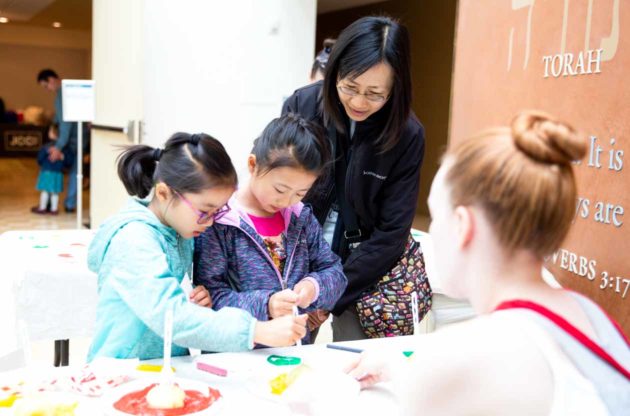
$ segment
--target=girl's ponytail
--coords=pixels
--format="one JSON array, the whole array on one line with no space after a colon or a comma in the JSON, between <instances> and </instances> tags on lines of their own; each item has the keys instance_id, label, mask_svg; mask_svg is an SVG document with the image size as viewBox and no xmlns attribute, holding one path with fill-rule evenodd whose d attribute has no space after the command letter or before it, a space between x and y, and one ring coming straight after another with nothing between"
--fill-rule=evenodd
<instances>
[{"instance_id":1,"label":"girl's ponytail","mask_svg":"<svg viewBox=\"0 0 630 416\"><path fill-rule=\"evenodd\" d=\"M117 167L118 175L123 183L127 192L131 195L145 198L150 192L154 184L154 176L158 160L161 155L161 150L145 145L133 145L125 149L117 158Z\"/></svg>"},{"instance_id":2,"label":"girl's ponytail","mask_svg":"<svg viewBox=\"0 0 630 416\"><path fill-rule=\"evenodd\" d=\"M119 176L130 195L145 198L156 183L161 181L180 193L189 192L196 193L215 186L236 187L237 181L237 176L230 158L225 149L219 141L204 133L192 134L179 132L171 136L165 145L164 149L155 148L145 145L135 145L127 147L117 159Z\"/></svg>"}]
</instances>

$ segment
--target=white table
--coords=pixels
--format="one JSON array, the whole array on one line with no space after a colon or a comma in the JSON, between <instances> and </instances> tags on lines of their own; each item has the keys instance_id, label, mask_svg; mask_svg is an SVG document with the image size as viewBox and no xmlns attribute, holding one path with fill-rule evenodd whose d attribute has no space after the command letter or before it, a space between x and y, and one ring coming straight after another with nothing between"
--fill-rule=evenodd
<instances>
[{"instance_id":1,"label":"white table","mask_svg":"<svg viewBox=\"0 0 630 416\"><path fill-rule=\"evenodd\" d=\"M66 340L73 337L88 337L92 335L97 301L97 277L87 269L87 250L94 233L89 230L47 230L45 231L10 231L0 235L0 252L2 256L0 263L0 314L5 335L0 342L0 357L21 348L19 324L24 321L30 340ZM65 353L67 362L67 343L57 343L56 361L60 353Z\"/></svg>"},{"instance_id":2,"label":"white table","mask_svg":"<svg viewBox=\"0 0 630 416\"><path fill-rule=\"evenodd\" d=\"M266 397L265 391L271 378L270 372L288 372L292 367L275 367L267 362L267 356L274 354L301 358L303 363L318 371L339 372L359 356L355 353L330 349L321 344L296 347L262 349L238 353L223 353L192 357L174 357L172 364L176 371L175 376L205 383L222 393L222 401L220 415L266 415L281 416L293 414L286 403ZM367 416L373 415L386 416L398 415L399 405L391 384L385 383L373 388L361 391L357 397L349 398L347 403L352 409L352 414ZM390 347L393 353L401 353L412 348L415 341L425 335L345 342L339 344L364 349ZM76 416L101 415L106 404L102 398L91 398L74 393L70 396L81 403ZM229 372L227 377L220 377L196 369L195 363L197 359L211 359L211 363L218 363ZM48 373L52 377L72 371L71 367L51 368ZM156 373L141 373L138 377L147 378L147 384L157 377ZM251 367L251 372L245 377L235 373L245 366ZM0 372L0 385L8 378ZM147 363L161 364L162 360L148 360ZM12 377L19 376L19 372L13 372Z\"/></svg>"}]
</instances>

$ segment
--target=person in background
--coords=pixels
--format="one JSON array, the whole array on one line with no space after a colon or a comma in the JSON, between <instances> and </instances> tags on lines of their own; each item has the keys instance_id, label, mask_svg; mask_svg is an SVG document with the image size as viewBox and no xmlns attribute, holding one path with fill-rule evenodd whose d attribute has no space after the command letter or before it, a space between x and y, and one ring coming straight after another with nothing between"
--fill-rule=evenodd
<instances>
[{"instance_id":1,"label":"person in background","mask_svg":"<svg viewBox=\"0 0 630 416\"><path fill-rule=\"evenodd\" d=\"M63 109L61 85L61 80L55 71L51 69L42 69L37 76L37 82L44 88L55 93L55 114L53 123L58 126L59 133L55 145L49 148L49 158L52 163L63 159L64 152L68 152L76 155L77 151L77 122L63 122ZM74 156L72 165L69 172L68 189L64 203L65 211L69 213L75 212L77 203L77 163L79 163Z\"/></svg>"},{"instance_id":2,"label":"person in background","mask_svg":"<svg viewBox=\"0 0 630 416\"><path fill-rule=\"evenodd\" d=\"M49 158L50 147L54 146L57 136L57 131L54 127L50 129L49 136L51 141L42 147L38 152L37 159L40 169L36 186L36 189L41 192L39 205L31 208L31 212L37 214L43 214L58 215L58 209L59 195L63 190L63 184L64 178L63 169L68 168L72 165L75 155L68 151L64 152L62 159L52 162Z\"/></svg>"},{"instance_id":3,"label":"person in background","mask_svg":"<svg viewBox=\"0 0 630 416\"><path fill-rule=\"evenodd\" d=\"M12 111L7 111L6 108L4 100L0 97L0 124L13 124L17 123L18 119L16 113Z\"/></svg>"},{"instance_id":4,"label":"person in background","mask_svg":"<svg viewBox=\"0 0 630 416\"><path fill-rule=\"evenodd\" d=\"M254 147L248 159L248 168L251 175L249 183L238 191L230 202L231 211L217 221L214 227L207 229L195 242L195 282L204 285L210 292L216 310L228 306L243 308L261 321L274 320L298 311L309 311L332 308L343 292L347 283L339 257L332 252L327 242L323 239L321 227L310 208L300 202L330 161L330 151L328 142L320 128L296 115L289 114L271 121L254 143ZM308 333L303 343L310 343Z\"/></svg>"},{"instance_id":5,"label":"person in background","mask_svg":"<svg viewBox=\"0 0 630 416\"><path fill-rule=\"evenodd\" d=\"M550 287L541 276L544 259L557 250L569 231L575 210L576 186L573 164L585 155L587 144L569 125L539 111L526 111L514 118L509 128L494 128L456 144L448 151L433 182L428 202L432 218L430 233L434 242L436 266L448 296L470 300L479 317L414 339L417 343L412 360L403 360L400 351L369 351L347 369L365 388L384 380L394 380L403 408L402 414L443 415L627 415L630 408L630 344L618 325L593 301L575 292Z\"/></svg>"},{"instance_id":6,"label":"person in background","mask_svg":"<svg viewBox=\"0 0 630 416\"><path fill-rule=\"evenodd\" d=\"M258 321L245 311L235 308L224 308L217 312L210 308L212 303L207 290L202 285L192 289L190 281L193 252L193 238L199 235L230 210L226 203L236 189L237 177L232 162L220 142L205 134L176 133L167 141L164 149L141 145L130 146L118 158L118 174L129 194L141 199L132 199L125 209L103 222L88 249L88 267L98 275L98 302L95 334L88 356L88 362L99 356L148 359L161 357L163 353L164 318L167 310L173 311L173 340L172 355L188 355L188 348L219 352L249 350L257 343L273 346L288 346L305 336L307 316L286 316L270 321Z\"/></svg>"},{"instance_id":7,"label":"person in background","mask_svg":"<svg viewBox=\"0 0 630 416\"><path fill-rule=\"evenodd\" d=\"M0 97L0 123L6 123L5 118L6 120L6 109L4 100Z\"/></svg>"},{"instance_id":8,"label":"person in background","mask_svg":"<svg viewBox=\"0 0 630 416\"><path fill-rule=\"evenodd\" d=\"M333 340L340 341L367 338L356 311L356 301L394 266L404 251L415 215L422 162L425 148L424 128L411 110L411 76L408 32L404 26L391 18L375 16L361 18L342 31L330 53L323 80L298 89L285 102L281 113L296 113L327 130L328 140L332 143L334 164L331 172L321 176L303 201L313 206L314 213L324 230L324 237L341 259L348 282L346 290L332 310ZM327 319L328 309L309 314L309 324L315 328ZM355 214L357 225L344 224L343 212Z\"/></svg>"},{"instance_id":9,"label":"person in background","mask_svg":"<svg viewBox=\"0 0 630 416\"><path fill-rule=\"evenodd\" d=\"M323 48L317 55L314 61L311 69L310 78L310 82L316 82L324 79L325 70L330 54L335 43L337 39L326 38L323 43Z\"/></svg>"}]
</instances>

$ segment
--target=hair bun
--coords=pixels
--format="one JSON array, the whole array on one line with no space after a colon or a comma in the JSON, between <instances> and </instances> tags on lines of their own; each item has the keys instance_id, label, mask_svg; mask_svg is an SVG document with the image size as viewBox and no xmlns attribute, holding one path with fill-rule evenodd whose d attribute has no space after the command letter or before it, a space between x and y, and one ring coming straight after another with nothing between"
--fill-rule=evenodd
<instances>
[{"instance_id":1,"label":"hair bun","mask_svg":"<svg viewBox=\"0 0 630 416\"><path fill-rule=\"evenodd\" d=\"M512 121L511 128L513 139L517 148L531 158L542 163L567 165L574 161L581 160L586 153L587 145L584 139L578 136L574 129L569 125L557 120L548 114L538 111L524 111L516 116Z\"/></svg>"}]
</instances>

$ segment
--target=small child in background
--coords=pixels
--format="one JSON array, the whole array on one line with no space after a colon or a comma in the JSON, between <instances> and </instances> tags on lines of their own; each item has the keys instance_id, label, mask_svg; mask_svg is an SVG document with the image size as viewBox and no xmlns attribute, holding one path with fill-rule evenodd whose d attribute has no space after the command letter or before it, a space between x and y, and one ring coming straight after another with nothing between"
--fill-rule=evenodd
<instances>
[{"instance_id":1,"label":"small child in background","mask_svg":"<svg viewBox=\"0 0 630 416\"><path fill-rule=\"evenodd\" d=\"M118 159L118 173L128 193L141 199L132 199L125 208L102 224L89 247L88 267L98 275L99 298L94 336L87 361L100 357L153 359L163 356L164 318L167 310L173 311L172 356L187 355L190 348L216 352L245 350L253 348L256 342L276 346L290 346L305 334L306 316L297 317L289 316L270 322L260 322L241 309L225 308L218 312L212 310L208 291L202 286L196 286L189 295L193 254L193 239L229 211L228 201L236 188L237 181L236 172L223 146L215 139L205 134L176 133L167 141L164 149L141 145L129 146Z\"/></svg>"},{"instance_id":2,"label":"small child in background","mask_svg":"<svg viewBox=\"0 0 630 416\"><path fill-rule=\"evenodd\" d=\"M300 202L329 163L330 151L327 139L317 126L296 115L288 114L272 121L256 141L248 160L248 166L251 176L250 182L236 193L230 201L231 210L195 240L195 283L204 285L210 292L215 309L231 306L244 309L260 320L273 321L297 311L331 310L344 291L347 283L339 257L333 253L323 237L321 228L310 207ZM308 343L311 337L308 333L303 341Z\"/></svg>"},{"instance_id":3,"label":"small child in background","mask_svg":"<svg viewBox=\"0 0 630 416\"><path fill-rule=\"evenodd\" d=\"M63 169L71 167L73 161L74 155L69 152L64 152L63 159L53 162L49 158L49 149L53 146L58 136L53 125L51 127L49 136L52 141L43 146L38 153L37 160L40 167L40 171L36 185L36 189L41 192L39 205L31 208L31 212L40 215L48 214L53 215L58 215L59 194L63 191L64 176Z\"/></svg>"}]
</instances>

